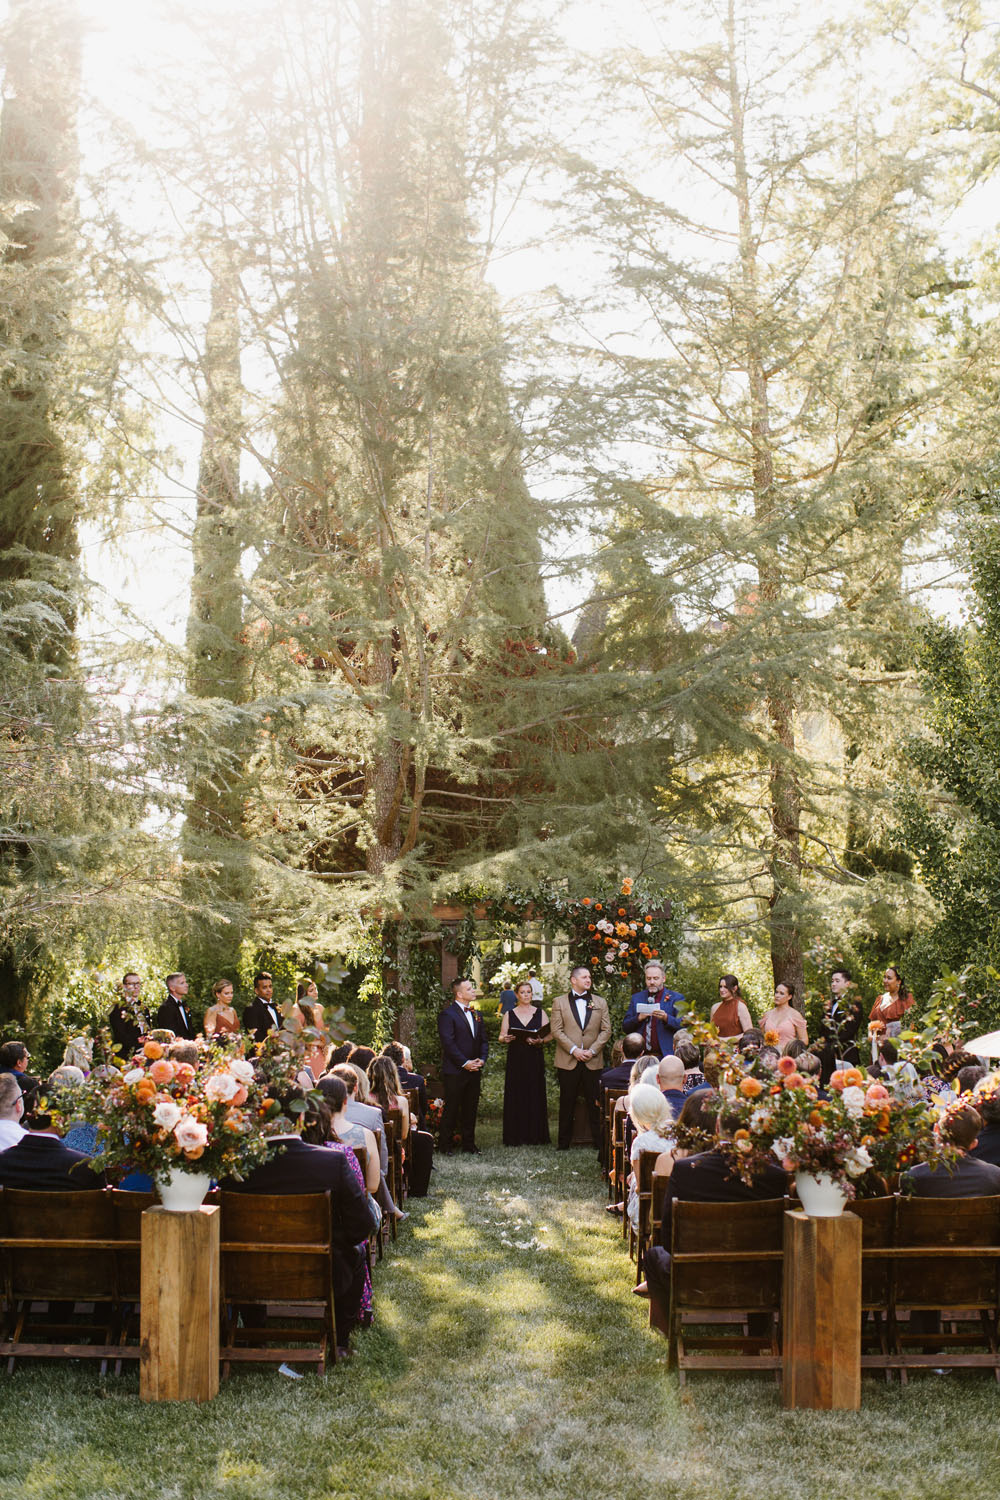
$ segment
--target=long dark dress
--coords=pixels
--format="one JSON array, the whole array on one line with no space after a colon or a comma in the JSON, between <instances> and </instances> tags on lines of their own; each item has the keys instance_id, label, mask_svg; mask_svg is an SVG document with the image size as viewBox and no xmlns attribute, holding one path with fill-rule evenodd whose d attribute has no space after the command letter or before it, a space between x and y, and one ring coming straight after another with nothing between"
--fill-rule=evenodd
<instances>
[{"instance_id":1,"label":"long dark dress","mask_svg":"<svg viewBox=\"0 0 1000 1500\"><path fill-rule=\"evenodd\" d=\"M550 1142L545 1080L544 1047L530 1045L525 1039L511 1041L507 1048L503 1112L503 1143L507 1146L546 1144ZM522 1024L513 1010L507 1013L509 1033L522 1038L541 1029L542 1008L536 1006L526 1025Z\"/></svg>"}]
</instances>

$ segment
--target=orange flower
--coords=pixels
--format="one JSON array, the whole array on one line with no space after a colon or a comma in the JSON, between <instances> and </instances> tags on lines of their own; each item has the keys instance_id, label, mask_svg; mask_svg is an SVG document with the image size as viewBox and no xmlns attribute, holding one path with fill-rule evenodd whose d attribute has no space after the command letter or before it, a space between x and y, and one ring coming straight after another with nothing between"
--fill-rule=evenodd
<instances>
[{"instance_id":1,"label":"orange flower","mask_svg":"<svg viewBox=\"0 0 1000 1500\"><path fill-rule=\"evenodd\" d=\"M582 899L582 904L589 907L592 903L590 898L586 897Z\"/></svg>"},{"instance_id":2,"label":"orange flower","mask_svg":"<svg viewBox=\"0 0 1000 1500\"><path fill-rule=\"evenodd\" d=\"M627 877L622 884L622 893L627 896L631 894L633 887L633 881L631 877Z\"/></svg>"},{"instance_id":3,"label":"orange flower","mask_svg":"<svg viewBox=\"0 0 1000 1500\"><path fill-rule=\"evenodd\" d=\"M764 1041L767 1046L777 1046L780 1042L780 1038L778 1032L769 1028L764 1035Z\"/></svg>"},{"instance_id":4,"label":"orange flower","mask_svg":"<svg viewBox=\"0 0 1000 1500\"><path fill-rule=\"evenodd\" d=\"M845 1086L849 1087L853 1086L862 1087L867 1081L866 1076L859 1068L853 1067L845 1071Z\"/></svg>"},{"instance_id":5,"label":"orange flower","mask_svg":"<svg viewBox=\"0 0 1000 1500\"><path fill-rule=\"evenodd\" d=\"M618 935L622 937L629 937L629 927L623 922L617 922L615 929Z\"/></svg>"},{"instance_id":6,"label":"orange flower","mask_svg":"<svg viewBox=\"0 0 1000 1500\"><path fill-rule=\"evenodd\" d=\"M186 1159L193 1161L201 1157L204 1153L204 1146L200 1146L183 1151Z\"/></svg>"},{"instance_id":7,"label":"orange flower","mask_svg":"<svg viewBox=\"0 0 1000 1500\"><path fill-rule=\"evenodd\" d=\"M182 1085L186 1085L193 1081L195 1074L195 1068L189 1063L180 1062L175 1065L175 1081Z\"/></svg>"},{"instance_id":8,"label":"orange flower","mask_svg":"<svg viewBox=\"0 0 1000 1500\"><path fill-rule=\"evenodd\" d=\"M651 954L654 958L659 956L658 949L652 947Z\"/></svg>"},{"instance_id":9,"label":"orange flower","mask_svg":"<svg viewBox=\"0 0 1000 1500\"><path fill-rule=\"evenodd\" d=\"M808 1117L809 1123L815 1127L820 1127L823 1123L823 1115L819 1109L814 1109Z\"/></svg>"},{"instance_id":10,"label":"orange flower","mask_svg":"<svg viewBox=\"0 0 1000 1500\"><path fill-rule=\"evenodd\" d=\"M144 1104L152 1102L156 1097L157 1093L157 1089L156 1085L151 1078L144 1078L135 1085L135 1092L136 1102Z\"/></svg>"},{"instance_id":11,"label":"orange flower","mask_svg":"<svg viewBox=\"0 0 1000 1500\"><path fill-rule=\"evenodd\" d=\"M149 1070L149 1077L159 1086L166 1085L172 1081L175 1075L175 1066L169 1059L161 1058L153 1062Z\"/></svg>"},{"instance_id":12,"label":"orange flower","mask_svg":"<svg viewBox=\"0 0 1000 1500\"><path fill-rule=\"evenodd\" d=\"M757 1078L751 1077L746 1077L739 1083L739 1091L747 1098L754 1098L763 1092L764 1085Z\"/></svg>"},{"instance_id":13,"label":"orange flower","mask_svg":"<svg viewBox=\"0 0 1000 1500\"><path fill-rule=\"evenodd\" d=\"M783 1056L777 1061L776 1070L779 1075L789 1075L796 1071L794 1058Z\"/></svg>"},{"instance_id":14,"label":"orange flower","mask_svg":"<svg viewBox=\"0 0 1000 1500\"><path fill-rule=\"evenodd\" d=\"M618 908L618 915L623 918L626 914L626 908Z\"/></svg>"},{"instance_id":15,"label":"orange flower","mask_svg":"<svg viewBox=\"0 0 1000 1500\"><path fill-rule=\"evenodd\" d=\"M595 924L588 924L588 931L593 933L596 929Z\"/></svg>"},{"instance_id":16,"label":"orange flower","mask_svg":"<svg viewBox=\"0 0 1000 1500\"><path fill-rule=\"evenodd\" d=\"M151 1039L146 1041L143 1046L143 1052L146 1058L152 1060L163 1058L164 1054L164 1049L161 1043L155 1040Z\"/></svg>"},{"instance_id":17,"label":"orange flower","mask_svg":"<svg viewBox=\"0 0 1000 1500\"><path fill-rule=\"evenodd\" d=\"M601 903L595 903L595 910L602 911L603 907Z\"/></svg>"},{"instance_id":18,"label":"orange flower","mask_svg":"<svg viewBox=\"0 0 1000 1500\"><path fill-rule=\"evenodd\" d=\"M783 1081L785 1089L804 1087L805 1083L805 1078L797 1072L793 1072L785 1077Z\"/></svg>"}]
</instances>

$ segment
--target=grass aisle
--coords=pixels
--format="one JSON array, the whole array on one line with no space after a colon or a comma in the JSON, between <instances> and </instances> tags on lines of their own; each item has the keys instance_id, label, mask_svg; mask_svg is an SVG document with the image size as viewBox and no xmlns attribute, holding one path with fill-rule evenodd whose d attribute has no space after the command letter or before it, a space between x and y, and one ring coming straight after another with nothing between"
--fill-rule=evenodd
<instances>
[{"instance_id":1,"label":"grass aisle","mask_svg":"<svg viewBox=\"0 0 1000 1500\"><path fill-rule=\"evenodd\" d=\"M90 1370L22 1367L12 1380L0 1377L0 1500L131 1500L223 1496L238 1500L376 1500L571 1500L654 1495L699 1500L856 1495L994 1497L997 1491L999 1388L983 1377L920 1378L906 1390L866 1380L862 1414L785 1414L776 1387L765 1379L696 1378L682 1394L664 1365L664 1344L646 1331L644 1309L630 1294L630 1266L604 1209L592 1152L491 1148L480 1157L442 1161L427 1200L415 1202L398 1248L378 1274L378 1327L360 1339L356 1360L322 1380L238 1371L207 1408L146 1407L138 1402L136 1374L102 1384Z\"/></svg>"}]
</instances>

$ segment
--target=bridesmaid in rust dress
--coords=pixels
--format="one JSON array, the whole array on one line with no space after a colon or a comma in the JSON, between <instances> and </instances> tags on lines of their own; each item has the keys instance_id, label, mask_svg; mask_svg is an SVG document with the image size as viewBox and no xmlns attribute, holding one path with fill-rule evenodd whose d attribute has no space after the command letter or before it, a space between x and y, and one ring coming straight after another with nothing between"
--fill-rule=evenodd
<instances>
[{"instance_id":1,"label":"bridesmaid in rust dress","mask_svg":"<svg viewBox=\"0 0 1000 1500\"><path fill-rule=\"evenodd\" d=\"M753 1022L741 993L739 979L734 975L723 975L719 981L719 1000L711 1009L710 1018L717 1028L720 1037L738 1037L752 1027Z\"/></svg>"},{"instance_id":2,"label":"bridesmaid in rust dress","mask_svg":"<svg viewBox=\"0 0 1000 1500\"><path fill-rule=\"evenodd\" d=\"M219 980L213 986L214 1003L206 1010L203 1021L203 1031L206 1038L239 1033L241 1028L238 1014L232 1005L233 993L233 984L225 980Z\"/></svg>"}]
</instances>

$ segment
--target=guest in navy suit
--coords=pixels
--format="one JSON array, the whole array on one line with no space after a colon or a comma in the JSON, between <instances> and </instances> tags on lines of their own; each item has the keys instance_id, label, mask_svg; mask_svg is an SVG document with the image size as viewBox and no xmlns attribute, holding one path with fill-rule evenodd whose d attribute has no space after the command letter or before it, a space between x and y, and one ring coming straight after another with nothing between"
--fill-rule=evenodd
<instances>
[{"instance_id":1,"label":"guest in navy suit","mask_svg":"<svg viewBox=\"0 0 1000 1500\"><path fill-rule=\"evenodd\" d=\"M438 1148L445 1154L452 1154L455 1125L460 1120L463 1153L478 1153L474 1139L481 1087L481 1072L490 1051L482 1016L472 1007L476 996L475 984L471 979L463 978L452 982L454 1001L439 1014L438 1029L442 1047L442 1080L445 1097Z\"/></svg>"},{"instance_id":2,"label":"guest in navy suit","mask_svg":"<svg viewBox=\"0 0 1000 1500\"><path fill-rule=\"evenodd\" d=\"M666 987L664 968L653 960L644 967L646 989L633 994L623 1022L624 1033L637 1032L643 1036L646 1052L662 1057L673 1053L673 1034L684 1026L684 1020L676 1008L685 1003L683 995ZM639 1006L656 1006L653 1013L640 1014Z\"/></svg>"},{"instance_id":3,"label":"guest in navy suit","mask_svg":"<svg viewBox=\"0 0 1000 1500\"><path fill-rule=\"evenodd\" d=\"M19 1142L0 1151L0 1187L45 1191L97 1190L104 1186L104 1177L91 1169L88 1158L84 1153L67 1147L60 1138L49 1115L36 1112L24 1117L25 1133Z\"/></svg>"}]
</instances>

